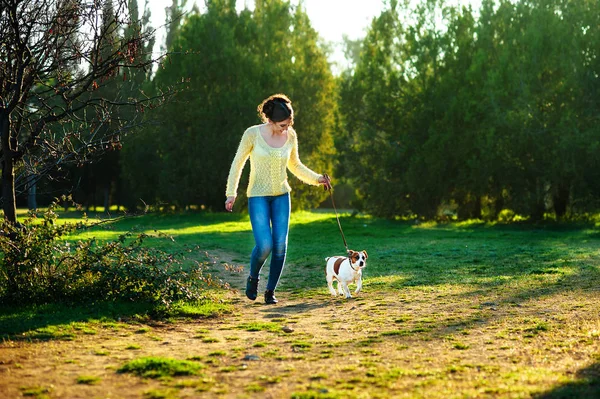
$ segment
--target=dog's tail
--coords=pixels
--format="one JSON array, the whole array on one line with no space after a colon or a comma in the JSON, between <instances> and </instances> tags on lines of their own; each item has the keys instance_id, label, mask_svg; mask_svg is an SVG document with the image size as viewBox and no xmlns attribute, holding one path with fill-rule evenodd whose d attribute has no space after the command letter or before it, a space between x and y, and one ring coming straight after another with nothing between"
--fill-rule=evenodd
<instances>
[{"instance_id":1,"label":"dog's tail","mask_svg":"<svg viewBox=\"0 0 600 399\"><path fill-rule=\"evenodd\" d=\"M331 257L326 257L325 259L326 263L330 258Z\"/></svg>"}]
</instances>

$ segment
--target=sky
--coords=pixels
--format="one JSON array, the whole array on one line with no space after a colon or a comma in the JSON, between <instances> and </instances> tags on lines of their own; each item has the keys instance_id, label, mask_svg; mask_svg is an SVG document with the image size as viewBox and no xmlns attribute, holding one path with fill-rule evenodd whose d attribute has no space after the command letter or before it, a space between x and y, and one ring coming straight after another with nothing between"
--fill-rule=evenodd
<instances>
[{"instance_id":1,"label":"sky","mask_svg":"<svg viewBox=\"0 0 600 399\"><path fill-rule=\"evenodd\" d=\"M330 61L341 67L346 65L344 57L342 44L344 35L353 40L364 37L373 17L378 16L384 8L384 0L303 0L304 7L313 27L325 41L331 43L334 51L330 56ZM172 4L172 0L148 0L151 8L151 23L153 27L159 27L165 23L165 8ZM481 0L451 0L447 3L462 5L472 4L475 10L479 8ZM237 0L238 9L242 9L246 6L252 10L254 0ZM188 0L186 9L191 9L195 2L202 11L204 4L204 0ZM163 32L157 35L157 43L163 43L164 39ZM292 4L297 4L299 0L291 0Z\"/></svg>"}]
</instances>

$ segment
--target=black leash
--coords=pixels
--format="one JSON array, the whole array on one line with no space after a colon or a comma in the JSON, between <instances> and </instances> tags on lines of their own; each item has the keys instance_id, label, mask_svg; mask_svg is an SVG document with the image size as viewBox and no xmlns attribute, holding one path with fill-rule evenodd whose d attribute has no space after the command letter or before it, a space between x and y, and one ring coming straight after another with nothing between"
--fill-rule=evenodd
<instances>
[{"instance_id":1,"label":"black leash","mask_svg":"<svg viewBox=\"0 0 600 399\"><path fill-rule=\"evenodd\" d=\"M338 214L335 204L332 192L333 192L333 189L329 175L325 174L322 175L327 179L327 180L329 184L324 186L324 187L326 191L328 190L330 194L331 201L335 212L338 225L347 253L351 252L350 251L347 244L341 225Z\"/></svg>"}]
</instances>

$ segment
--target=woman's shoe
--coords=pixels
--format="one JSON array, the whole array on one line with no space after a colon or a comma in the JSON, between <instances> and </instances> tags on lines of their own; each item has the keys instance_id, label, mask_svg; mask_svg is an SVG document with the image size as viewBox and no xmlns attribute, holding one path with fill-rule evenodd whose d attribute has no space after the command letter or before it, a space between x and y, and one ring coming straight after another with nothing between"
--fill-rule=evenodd
<instances>
[{"instance_id":1,"label":"woman's shoe","mask_svg":"<svg viewBox=\"0 0 600 399\"><path fill-rule=\"evenodd\" d=\"M254 278L250 276L249 276L247 280L246 291L246 295L250 300L254 300L257 298L257 294L259 278Z\"/></svg>"},{"instance_id":2,"label":"woman's shoe","mask_svg":"<svg viewBox=\"0 0 600 399\"><path fill-rule=\"evenodd\" d=\"M275 304L279 301L275 298L274 294L274 291L272 290L266 290L264 295L266 304Z\"/></svg>"}]
</instances>

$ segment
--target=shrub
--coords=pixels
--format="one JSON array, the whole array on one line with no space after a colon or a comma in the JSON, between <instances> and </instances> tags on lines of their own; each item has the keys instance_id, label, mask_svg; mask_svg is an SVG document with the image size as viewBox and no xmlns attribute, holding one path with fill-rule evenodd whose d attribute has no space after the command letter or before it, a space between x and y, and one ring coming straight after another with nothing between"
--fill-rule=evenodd
<instances>
[{"instance_id":1,"label":"shrub","mask_svg":"<svg viewBox=\"0 0 600 399\"><path fill-rule=\"evenodd\" d=\"M98 300L114 300L143 301L169 306L177 301L192 301L202 299L204 290L209 286L224 286L221 282L204 274L205 264L185 257L189 249L176 253L170 253L144 245L144 241L150 236L143 233L126 232L113 241L100 242L93 238L72 244L62 238L88 226L84 222L60 224L56 223L58 202L54 202L43 214L41 221L32 212L22 225L15 226L4 221L0 238L0 249L4 255L0 260L0 301L6 303L43 303L63 301L72 302L88 302Z\"/></svg>"}]
</instances>

